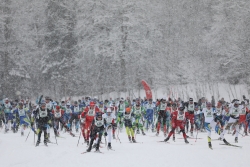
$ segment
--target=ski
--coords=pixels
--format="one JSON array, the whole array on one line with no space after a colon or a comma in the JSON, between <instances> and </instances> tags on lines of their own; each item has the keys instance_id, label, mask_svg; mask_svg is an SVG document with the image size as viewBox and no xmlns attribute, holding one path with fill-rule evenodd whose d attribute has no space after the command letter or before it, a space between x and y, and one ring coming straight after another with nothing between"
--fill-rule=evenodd
<instances>
[{"instance_id":1,"label":"ski","mask_svg":"<svg viewBox=\"0 0 250 167\"><path fill-rule=\"evenodd\" d=\"M143 144L143 142L137 142L129 141L129 143L138 143Z\"/></svg>"},{"instance_id":2,"label":"ski","mask_svg":"<svg viewBox=\"0 0 250 167\"><path fill-rule=\"evenodd\" d=\"M231 144L227 144L221 143L219 144L222 145L229 146L242 148L242 146L235 145Z\"/></svg>"},{"instance_id":3,"label":"ski","mask_svg":"<svg viewBox=\"0 0 250 167\"><path fill-rule=\"evenodd\" d=\"M94 151L94 153L98 153L105 154L103 152L99 151Z\"/></svg>"},{"instance_id":4,"label":"ski","mask_svg":"<svg viewBox=\"0 0 250 167\"><path fill-rule=\"evenodd\" d=\"M82 152L81 154L90 153L88 152Z\"/></svg>"},{"instance_id":5,"label":"ski","mask_svg":"<svg viewBox=\"0 0 250 167\"><path fill-rule=\"evenodd\" d=\"M108 151L111 150L112 151L116 151L113 149L108 149Z\"/></svg>"},{"instance_id":6,"label":"ski","mask_svg":"<svg viewBox=\"0 0 250 167\"><path fill-rule=\"evenodd\" d=\"M194 138L189 137L189 138L186 139L197 139L195 138ZM176 138L179 139L185 139L183 138ZM198 139L202 139L203 138L196 138Z\"/></svg>"},{"instance_id":7,"label":"ski","mask_svg":"<svg viewBox=\"0 0 250 167\"><path fill-rule=\"evenodd\" d=\"M155 135L153 136L148 136L151 137L162 137L158 135L159 136Z\"/></svg>"},{"instance_id":8,"label":"ski","mask_svg":"<svg viewBox=\"0 0 250 167\"><path fill-rule=\"evenodd\" d=\"M35 147L41 147L41 145L35 145ZM48 147L48 145L43 145L46 147Z\"/></svg>"},{"instance_id":9,"label":"ski","mask_svg":"<svg viewBox=\"0 0 250 167\"><path fill-rule=\"evenodd\" d=\"M92 152L94 153L98 153L105 154L103 152L97 151ZM92 153L90 152L84 151L86 152L82 152L81 154Z\"/></svg>"},{"instance_id":10,"label":"ski","mask_svg":"<svg viewBox=\"0 0 250 167\"><path fill-rule=\"evenodd\" d=\"M223 140L217 139L211 139L211 141L221 141Z\"/></svg>"},{"instance_id":11,"label":"ski","mask_svg":"<svg viewBox=\"0 0 250 167\"><path fill-rule=\"evenodd\" d=\"M165 141L167 142L163 141L156 141L158 142L169 143L171 142Z\"/></svg>"}]
</instances>

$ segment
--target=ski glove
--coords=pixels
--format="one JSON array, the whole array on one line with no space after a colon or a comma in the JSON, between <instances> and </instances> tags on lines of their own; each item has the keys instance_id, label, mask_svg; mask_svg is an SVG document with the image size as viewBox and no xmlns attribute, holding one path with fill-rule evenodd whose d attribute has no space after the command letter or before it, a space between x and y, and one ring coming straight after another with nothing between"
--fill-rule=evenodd
<instances>
[{"instance_id":1,"label":"ski glove","mask_svg":"<svg viewBox=\"0 0 250 167\"><path fill-rule=\"evenodd\" d=\"M107 136L107 132L104 132L104 136Z\"/></svg>"}]
</instances>

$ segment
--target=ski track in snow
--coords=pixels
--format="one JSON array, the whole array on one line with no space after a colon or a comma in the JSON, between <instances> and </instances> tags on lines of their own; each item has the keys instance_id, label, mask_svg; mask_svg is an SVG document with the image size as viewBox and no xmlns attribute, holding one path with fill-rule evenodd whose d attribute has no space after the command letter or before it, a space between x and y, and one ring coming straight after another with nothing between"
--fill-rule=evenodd
<instances>
[{"instance_id":1,"label":"ski track in snow","mask_svg":"<svg viewBox=\"0 0 250 167\"><path fill-rule=\"evenodd\" d=\"M82 136L77 148L78 137L71 137L69 134L60 132L62 136L67 138L57 138L58 144L48 144L48 147L44 146L43 142L37 147L34 146L34 136L31 132L27 142L25 142L28 132L28 130L25 131L25 135L21 137L20 132L13 134L11 131L4 135L3 130L0 133L0 157L1 167L68 167L81 167L79 166L94 167L100 166L105 167L137 167L141 166L146 167L171 166L169 167L189 166L196 167L227 166L248 167L248 162L250 147L250 136L243 137L239 134L239 141L236 145L244 146L241 148L219 145L223 141L212 141L213 151L208 148L206 133L202 132L198 134L198 137L203 139L197 139L196 143L194 139L188 139L190 144L185 144L183 139L177 139L182 137L182 135L176 134L176 141L174 142L171 138L168 143L156 142L164 139L162 131L159 137L152 137L156 133L147 132L145 137L138 133L136 136L136 141L144 143L129 143L125 131L119 134L121 145L118 140L112 140L112 146L115 151L110 151L106 149L105 144L102 144L103 148L99 149L105 154L94 153L93 149L91 153L81 154L81 153L86 151L87 147L83 142ZM226 140L234 145L234 137L230 134L226 134ZM212 140L220 137L212 131ZM51 141L56 142L51 130ZM104 137L101 142L105 143ZM41 142L43 139L43 133L42 135ZM197 135L195 131L194 136Z\"/></svg>"}]
</instances>

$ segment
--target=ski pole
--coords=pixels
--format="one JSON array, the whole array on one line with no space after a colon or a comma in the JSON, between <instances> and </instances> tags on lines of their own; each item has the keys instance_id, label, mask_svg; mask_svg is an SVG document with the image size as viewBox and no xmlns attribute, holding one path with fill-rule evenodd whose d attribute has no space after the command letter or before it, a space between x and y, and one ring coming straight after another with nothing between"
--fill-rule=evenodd
<instances>
[{"instance_id":1,"label":"ski pole","mask_svg":"<svg viewBox=\"0 0 250 167\"><path fill-rule=\"evenodd\" d=\"M29 136L31 129L30 130L26 138L25 142L26 142Z\"/></svg>"},{"instance_id":2,"label":"ski pole","mask_svg":"<svg viewBox=\"0 0 250 167\"><path fill-rule=\"evenodd\" d=\"M35 127L34 125L31 129L33 128L34 130L34 145L36 145L35 142L35 136L37 133L35 130L34 126Z\"/></svg>"},{"instance_id":3,"label":"ski pole","mask_svg":"<svg viewBox=\"0 0 250 167\"><path fill-rule=\"evenodd\" d=\"M243 136L241 137L245 137L245 135L243 135L243 134L236 130L236 132L237 132L241 135Z\"/></svg>"},{"instance_id":4,"label":"ski pole","mask_svg":"<svg viewBox=\"0 0 250 167\"><path fill-rule=\"evenodd\" d=\"M119 130L118 128L117 137L117 138L121 144L121 142L120 139L118 135L119 134Z\"/></svg>"},{"instance_id":5,"label":"ski pole","mask_svg":"<svg viewBox=\"0 0 250 167\"><path fill-rule=\"evenodd\" d=\"M58 145L57 141L56 134L55 135L56 144Z\"/></svg>"},{"instance_id":6,"label":"ski pole","mask_svg":"<svg viewBox=\"0 0 250 167\"><path fill-rule=\"evenodd\" d=\"M104 134L105 142L105 147L107 147L107 145L106 136Z\"/></svg>"},{"instance_id":7,"label":"ski pole","mask_svg":"<svg viewBox=\"0 0 250 167\"><path fill-rule=\"evenodd\" d=\"M197 131L195 143L197 141L198 131L197 129Z\"/></svg>"},{"instance_id":8,"label":"ski pole","mask_svg":"<svg viewBox=\"0 0 250 167\"><path fill-rule=\"evenodd\" d=\"M81 130L80 133L78 141L77 146L78 147L81 135Z\"/></svg>"}]
</instances>

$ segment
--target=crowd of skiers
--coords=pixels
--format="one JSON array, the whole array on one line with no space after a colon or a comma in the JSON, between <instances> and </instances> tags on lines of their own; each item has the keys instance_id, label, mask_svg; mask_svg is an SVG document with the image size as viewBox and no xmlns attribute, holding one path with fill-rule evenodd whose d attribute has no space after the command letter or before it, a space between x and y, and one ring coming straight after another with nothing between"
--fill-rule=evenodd
<instances>
[{"instance_id":1,"label":"crowd of skiers","mask_svg":"<svg viewBox=\"0 0 250 167\"><path fill-rule=\"evenodd\" d=\"M190 136L193 136L194 131L199 132L207 132L208 140L208 145L212 150L211 137L211 130L213 128L226 145L231 145L225 140L225 135L232 132L235 136L235 142L238 142L238 136L242 127L244 130L244 135L248 135L250 126L250 104L248 99L244 95L242 100L235 99L230 102L226 102L223 98L216 102L213 97L211 101L203 97L196 102L191 97L187 101L183 101L179 98L174 100L163 98L157 100L136 98L132 100L122 98L112 99L101 101L96 98L85 97L77 101L65 100L67 101L53 101L50 97L40 98L33 104L29 99L23 100L11 100L6 98L1 101L0 110L0 128L4 129L6 134L10 130L16 133L20 129L22 137L24 134L24 129L31 128L38 137L36 146L40 145L42 132L44 135L44 144L50 143L50 132L52 128L55 136L60 137L60 131L68 132L71 136L75 136L74 132L80 132L88 146L87 152L94 148L99 151L100 144L103 136L108 139L108 149L112 149L111 144L112 139L119 138L118 134L125 129L129 142L136 142L135 137L135 133L145 135L149 130L156 133L157 137L162 130L166 143L172 135L175 141L175 133L183 133L184 142L189 144L187 132L190 132Z\"/></svg>"}]
</instances>

